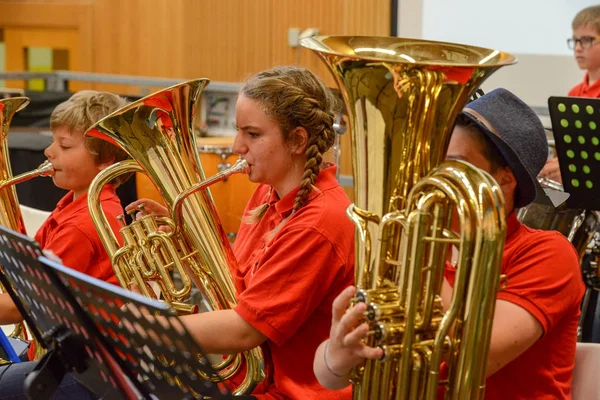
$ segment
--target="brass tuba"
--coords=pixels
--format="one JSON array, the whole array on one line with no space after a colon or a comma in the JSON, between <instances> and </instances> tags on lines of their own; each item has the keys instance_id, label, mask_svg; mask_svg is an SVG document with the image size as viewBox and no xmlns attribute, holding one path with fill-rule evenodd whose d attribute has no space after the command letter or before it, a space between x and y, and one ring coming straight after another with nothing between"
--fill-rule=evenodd
<instances>
[{"instance_id":1,"label":"brass tuba","mask_svg":"<svg viewBox=\"0 0 600 400\"><path fill-rule=\"evenodd\" d=\"M15 185L38 176L49 176L53 175L53 169L51 164L47 161L35 170L13 177L9 154L8 141L8 133L10 124L15 113L26 107L29 103L29 99L25 97L12 97L14 98L0 99L0 124L1 128L0 149L0 225L6 227L23 234L26 234L25 224L20 210ZM26 338L25 323L15 324L15 328L9 336ZM37 359L42 355L43 350L42 346L36 343L36 350L34 358Z\"/></svg>"},{"instance_id":2,"label":"brass tuba","mask_svg":"<svg viewBox=\"0 0 600 400\"><path fill-rule=\"evenodd\" d=\"M209 185L234 173L247 172L247 163L241 160L233 166L209 179L205 179L192 130L196 105L208 80L200 79L182 83L157 92L124 107L101 120L87 131L86 135L97 137L117 145L129 154L133 160L122 161L103 170L93 181L88 191L88 208L105 247L112 261L113 267L121 285L126 288L136 285L144 295L165 300L181 313L197 312L198 305L190 302L192 283L201 291L208 303L205 308L212 310L232 309L237 303L230 268L235 268L236 261L210 194L206 189ZM171 213L171 218L148 215L120 229L125 244L120 246L100 206L99 195L104 185L119 175L132 172L145 172L156 187ZM248 394L263 377L261 368L262 354L259 347L242 354L230 355L214 366L222 380L234 375L245 358L247 368L245 379L233 392L237 394ZM166 224L172 228L170 233L159 231L158 224ZM160 289L160 295L156 296L149 282L154 282ZM178 285L174 279L176 275L181 280Z\"/></svg>"},{"instance_id":3,"label":"brass tuba","mask_svg":"<svg viewBox=\"0 0 600 400\"><path fill-rule=\"evenodd\" d=\"M436 399L438 389L443 390L447 399L479 399L483 397L486 366L496 294L500 280L499 271L505 235L504 199L501 191L490 175L462 161L443 162L455 118L482 81L501 66L514 63L514 57L498 51L456 44L386 37L319 37L302 40L302 45L316 52L329 67L340 89L349 115L354 176L354 201L347 213L356 225L355 302L367 303L366 319L371 327L366 344L383 348L384 356L379 360L368 360L352 372L353 399ZM457 273L451 303L443 306L440 296L448 250L452 245L458 249ZM443 360L448 364L448 378L439 375Z\"/></svg>"}]
</instances>

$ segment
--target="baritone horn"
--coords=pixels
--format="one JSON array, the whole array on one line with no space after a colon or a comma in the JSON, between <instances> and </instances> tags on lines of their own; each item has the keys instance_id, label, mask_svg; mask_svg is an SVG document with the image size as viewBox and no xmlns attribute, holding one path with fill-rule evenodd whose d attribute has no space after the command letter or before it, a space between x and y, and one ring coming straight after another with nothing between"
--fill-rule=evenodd
<instances>
[{"instance_id":1,"label":"baritone horn","mask_svg":"<svg viewBox=\"0 0 600 400\"><path fill-rule=\"evenodd\" d=\"M204 296L209 310L232 309L236 304L235 291L230 270L236 268L236 261L207 186L234 173L246 173L247 163L241 160L232 167L206 180L200 161L193 131L194 111L202 91L209 82L205 78L182 83L157 92L124 107L101 120L87 131L86 135L109 141L126 151L133 159L115 164L101 171L91 184L88 194L88 208L121 285L126 288L136 285L144 295L164 300L181 313L195 313L199 305L190 302L190 293L194 285ZM100 207L99 196L103 186L119 175L132 172L143 172L148 175L170 211L171 217L157 217L148 214L121 229L124 245L120 245ZM235 374L244 360L246 365L245 380L233 391L235 395L249 393L262 378L262 354L259 347L240 354L224 356L224 360L213 366L221 379L226 380ZM168 233L157 229L160 224L167 224L172 230ZM158 286L160 292L157 297L151 285ZM176 284L173 276L178 276L181 282Z\"/></svg>"},{"instance_id":2,"label":"baritone horn","mask_svg":"<svg viewBox=\"0 0 600 400\"><path fill-rule=\"evenodd\" d=\"M354 175L354 201L347 213L356 226L355 282L357 287L355 302L367 303L366 318L371 330L366 344L385 350L381 360L368 360L352 372L353 399L436 399L440 386L446 399L482 399L485 386L485 374L505 230L504 200L500 188L491 176L467 163L459 161L443 162L455 119L481 82L498 68L516 62L511 55L495 50L448 43L386 37L325 37L303 39L302 45L316 52L330 69L341 91L349 117ZM441 293L447 250L452 245L460 251L451 304L442 304ZM440 376L440 366L445 359L450 373L447 378Z\"/></svg>"},{"instance_id":3,"label":"baritone horn","mask_svg":"<svg viewBox=\"0 0 600 400\"><path fill-rule=\"evenodd\" d=\"M27 234L24 222L20 208L15 185L38 176L52 176L54 171L52 166L47 160L35 170L13 177L9 154L8 140L8 136L10 124L15 113L26 107L29 103L29 99L25 97L11 97L13 98L0 99L0 117L1 135L0 142L0 225L23 234ZM17 337L26 340L27 336L24 322L15 325L14 331L8 336ZM34 359L39 359L43 352L43 348L39 343L35 343L36 349ZM4 291L0 283L0 291ZM0 359L0 364L4 361Z\"/></svg>"}]
</instances>

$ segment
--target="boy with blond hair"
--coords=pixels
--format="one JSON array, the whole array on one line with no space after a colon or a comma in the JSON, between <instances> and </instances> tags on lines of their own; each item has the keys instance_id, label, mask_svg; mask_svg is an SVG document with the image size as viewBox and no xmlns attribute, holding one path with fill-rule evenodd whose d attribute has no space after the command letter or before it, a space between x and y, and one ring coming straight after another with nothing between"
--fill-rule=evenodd
<instances>
[{"instance_id":1,"label":"boy with blond hair","mask_svg":"<svg viewBox=\"0 0 600 400\"><path fill-rule=\"evenodd\" d=\"M111 265L111 261L104 248L90 216L87 206L87 191L94 177L103 169L114 163L128 158L127 153L115 146L99 139L83 136L86 130L107 115L126 105L126 100L114 94L92 91L80 91L55 108L50 119L53 141L44 153L55 169L53 181L56 186L70 191L58 202L56 207L35 235L35 239L44 250L49 250L59 257L65 265L92 276L114 284L118 283ZM122 175L103 188L100 197L102 207L114 232L118 234L119 226L116 217L124 212L114 189L128 179ZM10 324L20 322L23 318L8 294L4 293L0 295L0 325Z\"/></svg>"},{"instance_id":2,"label":"boy with blond hair","mask_svg":"<svg viewBox=\"0 0 600 400\"><path fill-rule=\"evenodd\" d=\"M570 49L574 50L574 55L579 67L587 72L582 82L571 89L567 95L577 97L600 98L600 4L582 9L574 18L572 24L572 28L573 34L572 38L567 39L567 43ZM558 159L556 157L549 160L540 173L540 176L562 183Z\"/></svg>"},{"instance_id":3,"label":"boy with blond hair","mask_svg":"<svg viewBox=\"0 0 600 400\"><path fill-rule=\"evenodd\" d=\"M567 40L569 47L574 51L574 55L579 67L586 71L583 82L573 87L569 93L569 96L582 97L600 97L600 5L595 5L581 10L575 17L572 23L573 37Z\"/></svg>"}]
</instances>

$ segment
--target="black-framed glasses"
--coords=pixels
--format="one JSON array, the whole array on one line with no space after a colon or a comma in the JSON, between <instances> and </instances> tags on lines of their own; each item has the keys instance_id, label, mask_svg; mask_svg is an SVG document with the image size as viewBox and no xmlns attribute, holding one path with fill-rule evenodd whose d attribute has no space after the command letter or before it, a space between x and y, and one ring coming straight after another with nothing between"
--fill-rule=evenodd
<instances>
[{"instance_id":1,"label":"black-framed glasses","mask_svg":"<svg viewBox=\"0 0 600 400\"><path fill-rule=\"evenodd\" d=\"M583 36L580 38L573 37L567 39L567 43L568 47L572 50L576 48L577 43L579 43L583 49L587 49L591 47L598 38L597 36Z\"/></svg>"}]
</instances>

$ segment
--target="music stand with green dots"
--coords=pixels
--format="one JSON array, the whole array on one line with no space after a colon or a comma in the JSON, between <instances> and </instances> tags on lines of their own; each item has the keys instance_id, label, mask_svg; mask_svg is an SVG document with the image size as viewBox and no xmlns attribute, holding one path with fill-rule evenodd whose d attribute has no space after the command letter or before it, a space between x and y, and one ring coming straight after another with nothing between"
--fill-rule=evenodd
<instances>
[{"instance_id":1,"label":"music stand with green dots","mask_svg":"<svg viewBox=\"0 0 600 400\"><path fill-rule=\"evenodd\" d=\"M588 210L600 210L600 99L591 98L565 97L552 96L548 100L549 109L564 190L571 195L567 200L567 207Z\"/></svg>"}]
</instances>

